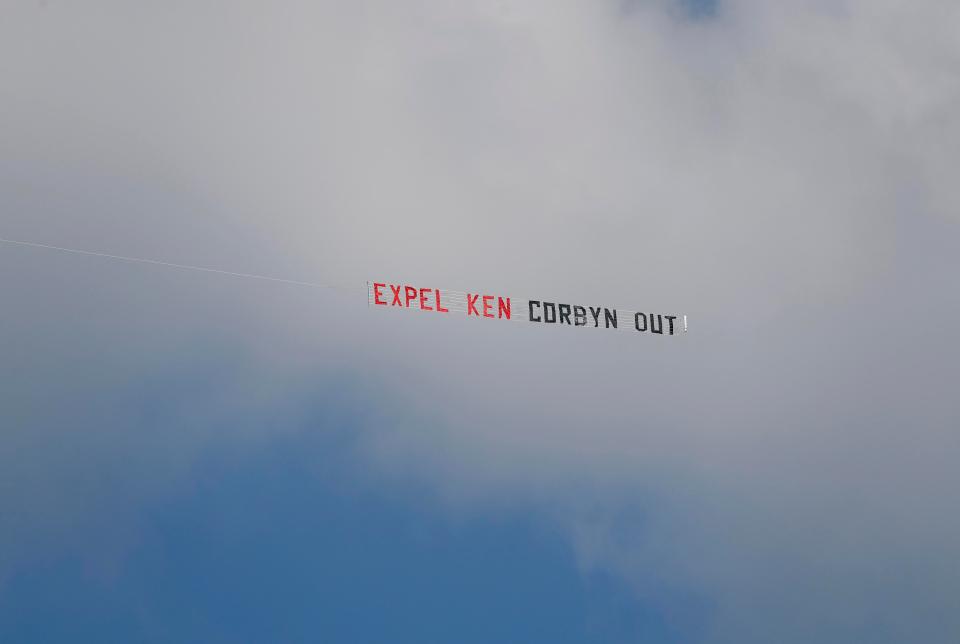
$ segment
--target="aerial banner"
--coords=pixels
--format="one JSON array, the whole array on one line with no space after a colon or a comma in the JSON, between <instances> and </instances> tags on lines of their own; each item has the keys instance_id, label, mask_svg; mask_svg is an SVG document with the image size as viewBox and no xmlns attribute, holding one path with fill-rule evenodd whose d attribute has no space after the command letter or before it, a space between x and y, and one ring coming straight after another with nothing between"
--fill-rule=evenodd
<instances>
[{"instance_id":1,"label":"aerial banner","mask_svg":"<svg viewBox=\"0 0 960 644\"><path fill-rule=\"evenodd\" d=\"M687 315L657 312L628 310L587 304L562 303L543 299L521 298L481 292L467 292L405 284L386 282L368 282L368 306L375 307L411 309L441 315L455 315L503 321L520 321L539 324L626 331L668 336L674 336L687 332Z\"/></svg>"}]
</instances>

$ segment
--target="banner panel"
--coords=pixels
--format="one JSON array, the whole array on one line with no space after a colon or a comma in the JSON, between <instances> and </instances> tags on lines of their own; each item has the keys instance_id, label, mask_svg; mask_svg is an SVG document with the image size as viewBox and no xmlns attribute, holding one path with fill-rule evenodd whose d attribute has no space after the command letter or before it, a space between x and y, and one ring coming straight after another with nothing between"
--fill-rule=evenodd
<instances>
[{"instance_id":1,"label":"banner panel","mask_svg":"<svg viewBox=\"0 0 960 644\"><path fill-rule=\"evenodd\" d=\"M468 292L385 281L381 282L368 282L368 304L373 307L412 309L442 315L455 315L505 321L516 321L540 324L627 331L667 336L676 336L687 332L687 315L649 311L636 311L589 304L567 303L543 299L524 298L479 292Z\"/></svg>"}]
</instances>

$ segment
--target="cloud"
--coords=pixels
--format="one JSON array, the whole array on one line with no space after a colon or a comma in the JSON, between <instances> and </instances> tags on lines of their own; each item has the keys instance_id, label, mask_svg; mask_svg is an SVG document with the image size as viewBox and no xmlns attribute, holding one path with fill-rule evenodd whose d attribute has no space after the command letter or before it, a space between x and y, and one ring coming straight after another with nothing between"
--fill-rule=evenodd
<instances>
[{"instance_id":1,"label":"cloud","mask_svg":"<svg viewBox=\"0 0 960 644\"><path fill-rule=\"evenodd\" d=\"M667 2L443 3L426 0L400 5L376 2L220 9L196 3L151 8L15 4L2 33L0 200L6 236L258 273L356 283L373 278L688 312L692 333L677 342L369 312L337 296L101 267L88 279L74 261L4 256L7 266L29 261L48 293L17 290L37 306L5 321L5 333L34 342L18 363L40 371L28 384L53 381L85 401L125 381L184 366L191 339L226 336L250 361L229 370L241 391L263 391L263 409L299 405L317 372L361 374L392 402L372 413L362 440L371 468L430 482L452 511L485 512L506 504L547 508L572 537L584 566L612 568L648 595L666 587L704 594L716 605L715 641L945 641L958 629L956 484L957 350L949 335L960 319L960 299L951 281L958 270L956 160L960 12L947 2L768 3L730 0L694 17ZM56 377L36 356L63 356L91 343L109 348L109 381L76 386L83 361ZM239 414L228 384L215 396L187 398L185 417ZM170 436L171 462L190 462L182 431ZM134 318L150 339L125 331ZM102 308L81 306L99 292ZM62 317L65 301L83 314ZM232 440L224 430L200 440ZM265 387L266 374L289 387Z\"/></svg>"}]
</instances>

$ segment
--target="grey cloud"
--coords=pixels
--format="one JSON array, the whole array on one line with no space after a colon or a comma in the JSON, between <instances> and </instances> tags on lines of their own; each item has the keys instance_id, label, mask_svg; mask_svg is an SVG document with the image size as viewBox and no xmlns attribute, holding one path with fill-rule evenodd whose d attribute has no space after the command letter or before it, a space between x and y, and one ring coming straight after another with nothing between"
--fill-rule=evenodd
<instances>
[{"instance_id":1,"label":"grey cloud","mask_svg":"<svg viewBox=\"0 0 960 644\"><path fill-rule=\"evenodd\" d=\"M689 20L665 3L638 3L627 13L615 2L444 3L424 1L405 4L233 5L230 10L195 3L146 8L105 2L85 7L15 3L0 33L2 211L6 236L297 278L361 282L373 277L689 312L693 331L677 342L365 312L341 298L191 280L189 300L176 305L171 347L227 327L255 359L243 376L256 389L259 369L304 383L316 367L356 369L387 384L406 412L376 417L363 437L372 467L433 482L452 510L484 512L505 504L545 506L569 532L585 566L610 567L645 591L655 579L710 596L717 605L716 641L949 641L959 628L956 486L958 352L950 334L960 320L958 194L951 170L957 163L960 52L955 37L960 15L951 2L721 3L711 17ZM7 266L28 260L47 267L32 279L71 301L100 286L59 282L72 263L4 255ZM124 356L143 342L85 310L77 342L112 341ZM137 290L143 273L94 269L149 319L160 305ZM31 328L41 344L76 320L54 320L38 331L31 317L5 324L7 338ZM145 349L143 359L112 359L133 373L155 370ZM178 293L179 276L157 277L164 293Z\"/></svg>"}]
</instances>

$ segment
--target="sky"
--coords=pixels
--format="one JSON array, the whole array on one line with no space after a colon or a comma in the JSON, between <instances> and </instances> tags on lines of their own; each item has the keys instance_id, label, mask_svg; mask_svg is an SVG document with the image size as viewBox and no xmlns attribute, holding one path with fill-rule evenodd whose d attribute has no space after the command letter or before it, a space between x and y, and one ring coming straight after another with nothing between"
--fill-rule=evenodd
<instances>
[{"instance_id":1,"label":"sky","mask_svg":"<svg viewBox=\"0 0 960 644\"><path fill-rule=\"evenodd\" d=\"M9 1L0 24L0 237L337 286L321 289L0 244L0 642L737 642L954 642L960 639L960 400L960 351L952 335L960 322L960 190L952 172L960 160L960 8L948 1L583 0L233 3ZM690 333L671 339L370 309L364 299L367 279L688 314Z\"/></svg>"}]
</instances>

